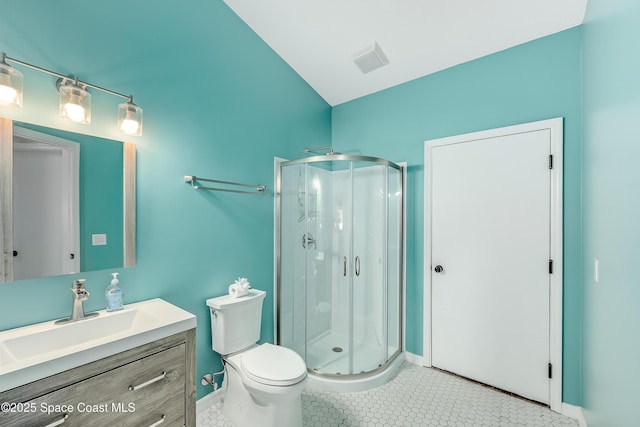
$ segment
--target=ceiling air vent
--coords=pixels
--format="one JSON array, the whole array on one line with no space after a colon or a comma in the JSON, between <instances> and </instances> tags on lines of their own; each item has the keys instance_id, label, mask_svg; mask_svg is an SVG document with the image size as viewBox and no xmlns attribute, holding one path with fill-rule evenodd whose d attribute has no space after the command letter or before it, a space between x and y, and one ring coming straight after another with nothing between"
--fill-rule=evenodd
<instances>
[{"instance_id":1,"label":"ceiling air vent","mask_svg":"<svg viewBox=\"0 0 640 427\"><path fill-rule=\"evenodd\" d=\"M353 54L354 61L363 73L368 73L385 65L389 64L389 61L377 42L374 43Z\"/></svg>"}]
</instances>

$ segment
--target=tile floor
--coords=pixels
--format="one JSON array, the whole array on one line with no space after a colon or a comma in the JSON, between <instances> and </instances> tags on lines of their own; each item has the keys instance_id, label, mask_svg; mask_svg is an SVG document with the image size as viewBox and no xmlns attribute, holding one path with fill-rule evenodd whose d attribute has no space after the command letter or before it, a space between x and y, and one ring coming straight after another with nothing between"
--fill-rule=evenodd
<instances>
[{"instance_id":1,"label":"tile floor","mask_svg":"<svg viewBox=\"0 0 640 427\"><path fill-rule=\"evenodd\" d=\"M369 391L354 393L335 393L321 392L307 389L302 396L304 427L362 426L381 427L393 426L484 427L578 427L577 421L551 411L547 408L494 390L443 372L405 362L397 376L387 384ZM219 403L198 414L196 427L234 427L224 417Z\"/></svg>"}]
</instances>

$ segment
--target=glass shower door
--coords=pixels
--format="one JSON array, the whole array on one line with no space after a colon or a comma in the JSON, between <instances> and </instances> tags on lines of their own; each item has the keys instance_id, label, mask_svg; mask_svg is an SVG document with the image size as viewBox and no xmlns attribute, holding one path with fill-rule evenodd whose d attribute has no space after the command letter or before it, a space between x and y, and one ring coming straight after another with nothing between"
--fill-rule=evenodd
<instances>
[{"instance_id":1,"label":"glass shower door","mask_svg":"<svg viewBox=\"0 0 640 427\"><path fill-rule=\"evenodd\" d=\"M386 250L387 216L387 166L362 162L353 162L352 176L353 180L352 198L353 202L353 225L352 230L353 252L352 346L353 366L351 374L371 371L381 366L387 360L387 259Z\"/></svg>"},{"instance_id":2,"label":"glass shower door","mask_svg":"<svg viewBox=\"0 0 640 427\"><path fill-rule=\"evenodd\" d=\"M318 372L334 374L348 374L351 370L350 346L351 334L350 299L351 279L349 274L351 214L349 172L347 162L326 161L308 164L306 168L306 234L304 238L307 268L306 281L307 304L306 308L307 366Z\"/></svg>"},{"instance_id":3,"label":"glass shower door","mask_svg":"<svg viewBox=\"0 0 640 427\"><path fill-rule=\"evenodd\" d=\"M306 278L307 274L306 253L302 250L300 239L306 232L306 220L307 216L305 195L306 183L305 165L292 165L282 168L280 180L281 184L280 193L280 245L278 279L279 283L278 296L279 301L278 318L278 342L287 347L297 352L303 359L307 359L306 332Z\"/></svg>"}]
</instances>

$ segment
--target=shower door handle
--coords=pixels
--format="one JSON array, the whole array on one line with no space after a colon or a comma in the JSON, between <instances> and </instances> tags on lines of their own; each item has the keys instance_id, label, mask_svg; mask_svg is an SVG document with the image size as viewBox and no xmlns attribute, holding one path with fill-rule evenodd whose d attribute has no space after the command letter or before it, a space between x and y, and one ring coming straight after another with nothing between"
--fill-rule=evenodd
<instances>
[{"instance_id":1,"label":"shower door handle","mask_svg":"<svg viewBox=\"0 0 640 427\"><path fill-rule=\"evenodd\" d=\"M343 258L343 276L345 276L346 278L347 272L347 258L345 255Z\"/></svg>"},{"instance_id":2,"label":"shower door handle","mask_svg":"<svg viewBox=\"0 0 640 427\"><path fill-rule=\"evenodd\" d=\"M360 260L359 256L356 256L355 261L355 272L356 276L360 276Z\"/></svg>"}]
</instances>

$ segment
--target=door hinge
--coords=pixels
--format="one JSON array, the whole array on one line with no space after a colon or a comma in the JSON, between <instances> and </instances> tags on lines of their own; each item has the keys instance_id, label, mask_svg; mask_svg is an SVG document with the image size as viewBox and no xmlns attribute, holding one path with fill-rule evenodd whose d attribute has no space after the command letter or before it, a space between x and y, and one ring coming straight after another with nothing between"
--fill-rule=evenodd
<instances>
[{"instance_id":1,"label":"door hinge","mask_svg":"<svg viewBox=\"0 0 640 427\"><path fill-rule=\"evenodd\" d=\"M551 379L552 377L552 365L550 362L548 365L548 378Z\"/></svg>"},{"instance_id":2,"label":"door hinge","mask_svg":"<svg viewBox=\"0 0 640 427\"><path fill-rule=\"evenodd\" d=\"M549 274L553 274L553 260L549 260Z\"/></svg>"},{"instance_id":3,"label":"door hinge","mask_svg":"<svg viewBox=\"0 0 640 427\"><path fill-rule=\"evenodd\" d=\"M549 169L553 169L553 155L549 155Z\"/></svg>"}]
</instances>

